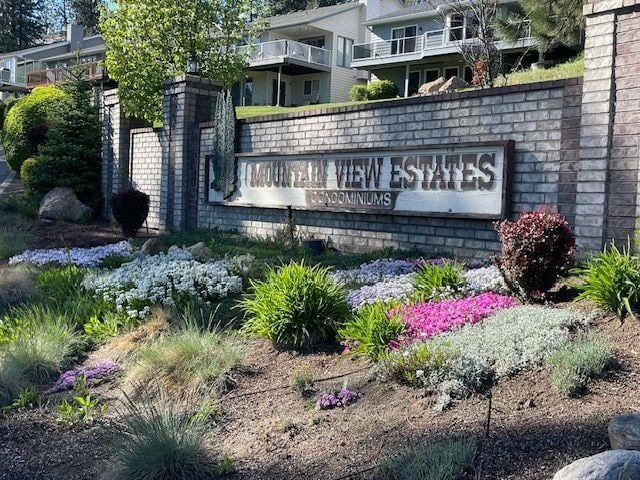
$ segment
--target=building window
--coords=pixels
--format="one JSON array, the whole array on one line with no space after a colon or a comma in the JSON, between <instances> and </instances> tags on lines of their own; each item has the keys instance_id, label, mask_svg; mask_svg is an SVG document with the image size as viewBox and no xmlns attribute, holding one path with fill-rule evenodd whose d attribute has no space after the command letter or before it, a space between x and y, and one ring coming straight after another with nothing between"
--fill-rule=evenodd
<instances>
[{"instance_id":1,"label":"building window","mask_svg":"<svg viewBox=\"0 0 640 480\"><path fill-rule=\"evenodd\" d=\"M354 41L351 39L339 36L337 38L337 65L343 67L350 68L352 60L352 53Z\"/></svg>"},{"instance_id":2,"label":"building window","mask_svg":"<svg viewBox=\"0 0 640 480\"><path fill-rule=\"evenodd\" d=\"M428 83L437 80L440 76L440 71L437 67L436 69L429 69L425 70L425 83Z\"/></svg>"},{"instance_id":3,"label":"building window","mask_svg":"<svg viewBox=\"0 0 640 480\"><path fill-rule=\"evenodd\" d=\"M418 71L411 71L409 74L409 87L408 92L409 96L413 96L413 95L417 94L420 87L420 72Z\"/></svg>"},{"instance_id":4,"label":"building window","mask_svg":"<svg viewBox=\"0 0 640 480\"><path fill-rule=\"evenodd\" d=\"M449 67L445 68L444 73L445 80L455 76L458 76L459 72L459 70L457 66L455 67Z\"/></svg>"},{"instance_id":5,"label":"building window","mask_svg":"<svg viewBox=\"0 0 640 480\"><path fill-rule=\"evenodd\" d=\"M305 44L320 48L325 48L325 40L324 36L320 37L317 37L300 39L299 42Z\"/></svg>"},{"instance_id":6,"label":"building window","mask_svg":"<svg viewBox=\"0 0 640 480\"><path fill-rule=\"evenodd\" d=\"M392 29L391 53L392 55L401 54L416 52L416 44L417 26L413 26L401 27Z\"/></svg>"},{"instance_id":7,"label":"building window","mask_svg":"<svg viewBox=\"0 0 640 480\"><path fill-rule=\"evenodd\" d=\"M244 105L249 105L247 106L253 105L253 77L249 77L245 79L244 88Z\"/></svg>"},{"instance_id":8,"label":"building window","mask_svg":"<svg viewBox=\"0 0 640 480\"><path fill-rule=\"evenodd\" d=\"M316 79L312 80L305 80L304 83L303 89L303 93L305 96L314 95L319 95L320 91L320 80Z\"/></svg>"}]
</instances>

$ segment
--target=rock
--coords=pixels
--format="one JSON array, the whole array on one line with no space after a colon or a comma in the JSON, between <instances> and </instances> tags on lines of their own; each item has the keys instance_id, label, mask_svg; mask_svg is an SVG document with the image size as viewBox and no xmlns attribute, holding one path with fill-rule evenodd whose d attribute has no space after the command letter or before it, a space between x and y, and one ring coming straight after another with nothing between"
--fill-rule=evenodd
<instances>
[{"instance_id":1,"label":"rock","mask_svg":"<svg viewBox=\"0 0 640 480\"><path fill-rule=\"evenodd\" d=\"M161 242L156 236L147 240L142 246L140 251L148 255L155 255L159 253L161 248Z\"/></svg>"},{"instance_id":2,"label":"rock","mask_svg":"<svg viewBox=\"0 0 640 480\"><path fill-rule=\"evenodd\" d=\"M440 87L438 91L442 93L451 92L459 89L468 87L468 83L462 79L456 76L453 76L448 80Z\"/></svg>"},{"instance_id":3,"label":"rock","mask_svg":"<svg viewBox=\"0 0 640 480\"><path fill-rule=\"evenodd\" d=\"M43 198L40 204L39 211L39 217L44 219L63 220L78 223L87 223L91 220L92 214L92 209L80 202L73 191L68 188L57 187L47 193Z\"/></svg>"},{"instance_id":4,"label":"rock","mask_svg":"<svg viewBox=\"0 0 640 480\"><path fill-rule=\"evenodd\" d=\"M179 250L182 250L177 245L173 245L169 247L168 252L169 253L173 253Z\"/></svg>"},{"instance_id":5,"label":"rock","mask_svg":"<svg viewBox=\"0 0 640 480\"><path fill-rule=\"evenodd\" d=\"M206 246L204 242L199 242L191 246L186 249L196 260L207 260L213 257L213 252Z\"/></svg>"},{"instance_id":6,"label":"rock","mask_svg":"<svg viewBox=\"0 0 640 480\"><path fill-rule=\"evenodd\" d=\"M640 450L640 414L636 413L630 413L618 416L613 418L608 425L608 432L611 448L615 450L619 449L624 450Z\"/></svg>"},{"instance_id":7,"label":"rock","mask_svg":"<svg viewBox=\"0 0 640 480\"><path fill-rule=\"evenodd\" d=\"M425 95L433 93L437 93L440 89L446 82L445 77L440 77L435 80L421 85L418 91L419 95Z\"/></svg>"},{"instance_id":8,"label":"rock","mask_svg":"<svg viewBox=\"0 0 640 480\"><path fill-rule=\"evenodd\" d=\"M578 460L560 470L553 478L553 480L635 480L640 479L640 452L631 450L610 450L596 455Z\"/></svg>"}]
</instances>

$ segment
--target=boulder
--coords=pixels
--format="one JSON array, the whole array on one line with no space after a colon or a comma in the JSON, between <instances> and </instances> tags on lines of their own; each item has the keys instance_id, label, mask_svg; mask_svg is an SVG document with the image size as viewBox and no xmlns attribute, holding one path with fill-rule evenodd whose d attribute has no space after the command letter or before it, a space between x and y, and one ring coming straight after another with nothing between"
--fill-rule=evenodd
<instances>
[{"instance_id":1,"label":"boulder","mask_svg":"<svg viewBox=\"0 0 640 480\"><path fill-rule=\"evenodd\" d=\"M80 202L74 192L68 188L57 187L47 193L43 198L40 204L39 211L39 217L44 219L61 220L78 223L87 223L91 220L92 214L92 209Z\"/></svg>"},{"instance_id":2,"label":"boulder","mask_svg":"<svg viewBox=\"0 0 640 480\"><path fill-rule=\"evenodd\" d=\"M186 249L193 257L197 260L203 261L211 259L213 256L213 252L206 246L204 242L199 242L193 245L192 245Z\"/></svg>"},{"instance_id":3,"label":"boulder","mask_svg":"<svg viewBox=\"0 0 640 480\"><path fill-rule=\"evenodd\" d=\"M468 87L468 83L462 79L456 76L453 76L448 80L437 90L441 93L451 92L459 89Z\"/></svg>"},{"instance_id":4,"label":"boulder","mask_svg":"<svg viewBox=\"0 0 640 480\"><path fill-rule=\"evenodd\" d=\"M161 249L161 242L156 236L147 240L142 246L140 251L147 255L155 255L159 253Z\"/></svg>"},{"instance_id":5,"label":"boulder","mask_svg":"<svg viewBox=\"0 0 640 480\"><path fill-rule=\"evenodd\" d=\"M440 88L446 83L445 77L440 77L435 80L421 85L418 91L419 95L426 95L439 92Z\"/></svg>"},{"instance_id":6,"label":"boulder","mask_svg":"<svg viewBox=\"0 0 640 480\"><path fill-rule=\"evenodd\" d=\"M596 455L578 460L560 470L553 478L553 480L635 480L640 479L640 452L629 450L610 450Z\"/></svg>"},{"instance_id":7,"label":"boulder","mask_svg":"<svg viewBox=\"0 0 640 480\"><path fill-rule=\"evenodd\" d=\"M608 425L608 434L612 449L633 450L640 450L640 414L636 413L630 413L618 416L613 418Z\"/></svg>"}]
</instances>

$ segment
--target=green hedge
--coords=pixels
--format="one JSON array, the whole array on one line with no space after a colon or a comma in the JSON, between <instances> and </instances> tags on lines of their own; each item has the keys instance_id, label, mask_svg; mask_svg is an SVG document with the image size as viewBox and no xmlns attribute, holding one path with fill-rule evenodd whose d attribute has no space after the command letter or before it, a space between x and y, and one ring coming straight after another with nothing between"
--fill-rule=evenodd
<instances>
[{"instance_id":1,"label":"green hedge","mask_svg":"<svg viewBox=\"0 0 640 480\"><path fill-rule=\"evenodd\" d=\"M24 160L37 154L39 145L43 143L48 126L48 116L56 103L67 95L62 90L54 86L36 87L29 95L19 99L7 114L4 123L2 138L6 159L12 169L19 172Z\"/></svg>"}]
</instances>

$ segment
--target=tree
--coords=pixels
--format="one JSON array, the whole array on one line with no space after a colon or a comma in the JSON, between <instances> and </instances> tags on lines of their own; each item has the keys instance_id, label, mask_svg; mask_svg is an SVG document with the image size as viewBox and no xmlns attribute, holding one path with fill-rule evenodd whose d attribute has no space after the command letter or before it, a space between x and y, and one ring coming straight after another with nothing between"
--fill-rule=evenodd
<instances>
[{"instance_id":1,"label":"tree","mask_svg":"<svg viewBox=\"0 0 640 480\"><path fill-rule=\"evenodd\" d=\"M67 187L72 189L79 199L95 209L99 208L101 202L100 187L101 163L101 125L99 119L98 108L91 100L91 87L85 80L86 68L79 64L69 69L67 81L60 88L66 92L66 96L56 104L51 116L44 143L40 146L38 155L30 164L25 163L20 173L29 192L38 196L44 195L54 187Z\"/></svg>"},{"instance_id":2,"label":"tree","mask_svg":"<svg viewBox=\"0 0 640 480\"><path fill-rule=\"evenodd\" d=\"M275 0L277 1L269 2L271 15L280 15L292 12L293 11L305 10L313 8L328 6L344 3L350 0Z\"/></svg>"},{"instance_id":3,"label":"tree","mask_svg":"<svg viewBox=\"0 0 640 480\"><path fill-rule=\"evenodd\" d=\"M101 27L107 47L106 65L112 78L118 82L120 98L125 114L154 122L162 119L163 81L184 74L188 60L195 60L200 76L221 82L224 87L229 87L242 78L246 65L247 51L236 46L258 35L262 26L261 21L248 23L255 6L250 0L239 0L232 2L225 0L117 0L111 4L115 7L106 12Z\"/></svg>"},{"instance_id":4,"label":"tree","mask_svg":"<svg viewBox=\"0 0 640 480\"><path fill-rule=\"evenodd\" d=\"M85 29L85 34L92 35L99 32L100 9L106 3L102 0L45 0L44 4L43 19L45 20L47 32L53 34L64 32L68 24L84 25Z\"/></svg>"},{"instance_id":5,"label":"tree","mask_svg":"<svg viewBox=\"0 0 640 480\"><path fill-rule=\"evenodd\" d=\"M41 11L43 7L43 0L0 0L0 53L13 51L31 47L38 43L42 38L45 32L45 27L43 19L41 17Z\"/></svg>"},{"instance_id":6,"label":"tree","mask_svg":"<svg viewBox=\"0 0 640 480\"><path fill-rule=\"evenodd\" d=\"M100 14L100 10L103 6L103 2L100 0L71 0L71 6L75 19L75 24L82 25L85 27L85 34L92 35L99 32Z\"/></svg>"},{"instance_id":7,"label":"tree","mask_svg":"<svg viewBox=\"0 0 640 480\"><path fill-rule=\"evenodd\" d=\"M536 41L536 47L540 54L540 61L543 57L543 54L560 46L571 47L580 46L584 20L582 13L583 0L556 0L552 2L548 0L520 0L521 12L514 13L504 19L498 19L495 24L499 34L505 41L513 42L522 36L522 25L529 25L531 35Z\"/></svg>"}]
</instances>

